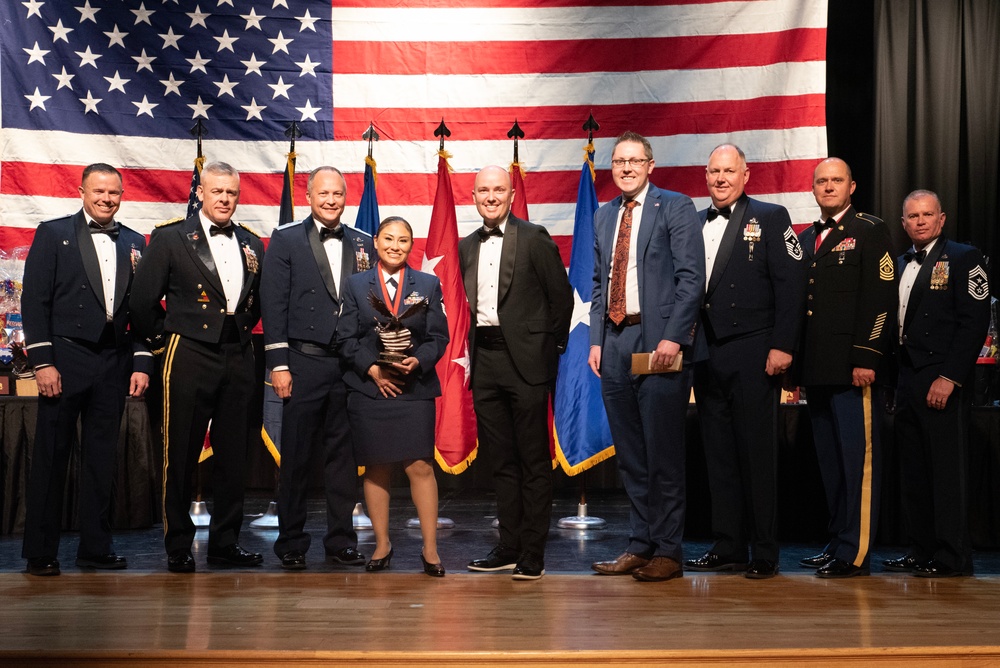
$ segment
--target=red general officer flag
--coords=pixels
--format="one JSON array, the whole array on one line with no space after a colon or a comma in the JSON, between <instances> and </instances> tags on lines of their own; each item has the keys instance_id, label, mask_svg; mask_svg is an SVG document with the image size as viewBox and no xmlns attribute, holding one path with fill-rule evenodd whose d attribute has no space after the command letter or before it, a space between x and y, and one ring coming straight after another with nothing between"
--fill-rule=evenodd
<instances>
[{"instance_id":1,"label":"red general officer flag","mask_svg":"<svg viewBox=\"0 0 1000 668\"><path fill-rule=\"evenodd\" d=\"M442 149L439 154L437 189L430 220L422 270L437 275L442 285L443 299L449 327L450 340L444 355L435 368L443 391L436 401L436 460L444 471L454 474L463 472L475 458L477 453L476 424L469 384L470 361L468 345L470 313L459 262L457 217L447 158L451 156Z\"/></svg>"}]
</instances>

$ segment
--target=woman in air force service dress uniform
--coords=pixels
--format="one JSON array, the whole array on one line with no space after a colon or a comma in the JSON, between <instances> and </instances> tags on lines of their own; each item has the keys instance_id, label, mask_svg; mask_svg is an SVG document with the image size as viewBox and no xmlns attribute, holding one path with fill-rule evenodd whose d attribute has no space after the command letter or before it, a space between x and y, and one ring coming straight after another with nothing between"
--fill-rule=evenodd
<instances>
[{"instance_id":1,"label":"woman in air force service dress uniform","mask_svg":"<svg viewBox=\"0 0 1000 668\"><path fill-rule=\"evenodd\" d=\"M377 543L367 568L368 572L389 569L393 553L388 531L391 471L393 463L402 462L411 486L411 494L420 521L423 544L421 559L425 574L439 577L445 574L436 547L438 495L434 469L435 398L442 393L434 367L444 353L449 337L439 280L433 275L416 271L405 264L413 243L412 229L405 219L389 216L380 225L374 240L380 262L371 270L351 276L346 285L337 336L341 354L347 365L343 378L348 387L348 408L357 465L365 467L364 491L366 504Z\"/></svg>"}]
</instances>

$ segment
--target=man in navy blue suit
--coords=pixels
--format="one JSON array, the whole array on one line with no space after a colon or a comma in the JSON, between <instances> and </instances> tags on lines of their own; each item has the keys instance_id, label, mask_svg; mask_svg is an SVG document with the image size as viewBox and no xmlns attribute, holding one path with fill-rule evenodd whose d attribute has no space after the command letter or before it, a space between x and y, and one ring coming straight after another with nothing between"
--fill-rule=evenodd
<instances>
[{"instance_id":1,"label":"man in navy blue suit","mask_svg":"<svg viewBox=\"0 0 1000 668\"><path fill-rule=\"evenodd\" d=\"M990 291L983 257L977 249L942 237L946 217L936 193L917 189L904 199L902 225L914 246L899 259L898 363L899 371L894 424L902 476L904 520L911 546L906 555L882 562L886 569L932 578L973 574L971 542L968 530L968 494L967 483L970 389L975 363L985 337L990 317Z\"/></svg>"},{"instance_id":2,"label":"man in navy blue suit","mask_svg":"<svg viewBox=\"0 0 1000 668\"><path fill-rule=\"evenodd\" d=\"M692 379L690 356L705 288L704 247L700 222L691 199L681 194L659 189L648 181L655 164L649 141L635 132L626 132L617 138L612 157L612 177L622 194L595 212L595 274L590 316L591 348L588 365L600 379L620 473L631 503L629 545L615 560L593 563L593 569L604 575L631 575L640 581L662 581L682 576L682 541L685 506L685 450L684 425ZM632 355L649 352L652 370L664 370L672 366L682 351L686 351L681 372L632 375Z\"/></svg>"},{"instance_id":3,"label":"man in navy blue suit","mask_svg":"<svg viewBox=\"0 0 1000 668\"><path fill-rule=\"evenodd\" d=\"M28 561L28 572L34 575L59 575L57 555L67 468L80 415L82 419L79 495L80 538L76 564L84 568L125 569L128 561L113 550L109 511L120 424L127 396L141 397L147 386L153 358L145 347L132 341L128 331L129 299L134 269L146 246L144 236L115 222L123 191L121 174L113 167L99 162L84 168L80 190L84 208L74 215L43 222L38 226L25 265L22 300L23 322L29 358L35 369L39 395L37 424L28 485L23 554Z\"/></svg>"},{"instance_id":4,"label":"man in navy blue suit","mask_svg":"<svg viewBox=\"0 0 1000 668\"><path fill-rule=\"evenodd\" d=\"M707 349L708 359L694 367L694 384L712 502L713 544L703 556L685 562L685 568L694 571L744 571L749 579L771 578L778 572L777 513L777 414L782 378L792 362L792 353L797 349L805 302L804 256L785 207L749 198L743 190L751 175L741 148L725 143L712 151L705 172L712 205L699 214L703 224L707 283L697 345Z\"/></svg>"},{"instance_id":5,"label":"man in navy blue suit","mask_svg":"<svg viewBox=\"0 0 1000 668\"><path fill-rule=\"evenodd\" d=\"M274 231L265 261L261 288L266 366L271 369L271 383L276 394L283 399L282 444L278 498L279 534L273 548L285 570L304 570L311 537L304 529L307 514L306 493L314 451L322 454L326 500L327 529L323 543L328 562L344 565L364 565L365 557L357 551L357 536L351 519L356 497L356 468L346 410L346 389L335 335L346 281L352 274L368 270L376 259L371 236L340 223L346 201L346 185L340 170L326 165L311 171L306 191L312 214L300 223L282 226Z\"/></svg>"}]
</instances>

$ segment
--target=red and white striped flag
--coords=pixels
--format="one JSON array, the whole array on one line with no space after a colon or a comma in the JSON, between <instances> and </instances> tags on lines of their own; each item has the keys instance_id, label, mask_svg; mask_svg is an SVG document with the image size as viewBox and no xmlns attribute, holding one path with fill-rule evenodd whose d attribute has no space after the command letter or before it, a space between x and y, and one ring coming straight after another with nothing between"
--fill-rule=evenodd
<instances>
[{"instance_id":1,"label":"red and white striped flag","mask_svg":"<svg viewBox=\"0 0 1000 668\"><path fill-rule=\"evenodd\" d=\"M353 221L361 195L367 142L361 137L372 121L381 136L379 202L385 213L405 216L415 227L418 255L428 231L436 186L436 141L432 132L444 117L453 134L449 140L460 237L480 224L470 197L474 175L482 166L509 162L508 130L515 118L528 138L519 142L520 161L530 175L532 221L547 227L568 260L574 218L582 124L592 111L601 128L595 138L598 199L605 202L615 195L609 169L612 137L629 128L650 137L657 161L653 183L688 194L705 206L704 165L713 146L727 140L744 147L751 165L750 194L786 205L796 223L813 219L815 206L810 190L811 169L827 152L825 120L826 0L331 0L284 0L248 10L220 2L191 6L131 1L116 3L13 2L0 4L0 124L0 248L27 244L38 221L79 209L77 189L82 166L98 159L123 169L126 183L120 219L147 233L156 222L184 214L195 144L187 130L200 118L207 125L204 150L208 160L226 160L242 172L239 219L268 234L277 222L287 143L282 131L294 119L306 135L297 141L296 206L305 207L305 174L321 163L348 170L348 224Z\"/></svg>"}]
</instances>

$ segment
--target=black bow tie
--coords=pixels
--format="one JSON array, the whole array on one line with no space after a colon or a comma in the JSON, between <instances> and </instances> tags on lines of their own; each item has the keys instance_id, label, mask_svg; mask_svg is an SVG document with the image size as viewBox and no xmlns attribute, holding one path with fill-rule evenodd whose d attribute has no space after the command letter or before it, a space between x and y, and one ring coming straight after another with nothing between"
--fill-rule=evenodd
<instances>
[{"instance_id":1,"label":"black bow tie","mask_svg":"<svg viewBox=\"0 0 1000 668\"><path fill-rule=\"evenodd\" d=\"M344 236L344 231L342 226L339 224L331 229L322 225L319 231L319 236L321 243L329 239L333 239L342 240Z\"/></svg>"},{"instance_id":2,"label":"black bow tie","mask_svg":"<svg viewBox=\"0 0 1000 668\"><path fill-rule=\"evenodd\" d=\"M904 258L907 264L914 260L919 264L921 264L925 258L927 253L926 249L918 251L908 251L904 254Z\"/></svg>"},{"instance_id":3,"label":"black bow tie","mask_svg":"<svg viewBox=\"0 0 1000 668\"><path fill-rule=\"evenodd\" d=\"M835 219L831 217L825 220L822 219L814 222L814 226L818 235L826 229L830 229L834 227L836 223Z\"/></svg>"},{"instance_id":4,"label":"black bow tie","mask_svg":"<svg viewBox=\"0 0 1000 668\"><path fill-rule=\"evenodd\" d=\"M102 226L94 221L89 224L91 234L107 234L112 240L116 240L120 231L120 227L116 222L106 226Z\"/></svg>"},{"instance_id":5,"label":"black bow tie","mask_svg":"<svg viewBox=\"0 0 1000 668\"><path fill-rule=\"evenodd\" d=\"M498 226L491 228L486 228L482 227L477 230L480 237L481 242L485 242L490 236L503 237L503 233Z\"/></svg>"},{"instance_id":6,"label":"black bow tie","mask_svg":"<svg viewBox=\"0 0 1000 668\"><path fill-rule=\"evenodd\" d=\"M707 221L710 222L716 218L720 216L728 220L731 214L731 206L726 206L719 209L712 207L709 208L707 214Z\"/></svg>"},{"instance_id":7,"label":"black bow tie","mask_svg":"<svg viewBox=\"0 0 1000 668\"><path fill-rule=\"evenodd\" d=\"M209 230L211 236L213 237L220 234L224 235L229 238L232 238L234 232L234 228L232 224L229 224L223 227L212 224Z\"/></svg>"}]
</instances>

